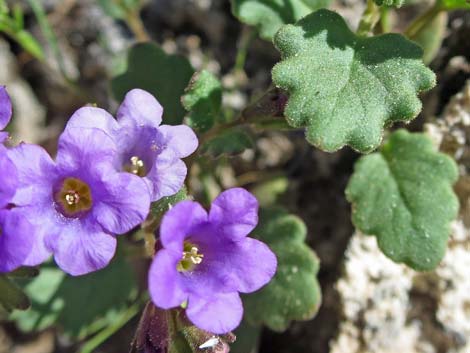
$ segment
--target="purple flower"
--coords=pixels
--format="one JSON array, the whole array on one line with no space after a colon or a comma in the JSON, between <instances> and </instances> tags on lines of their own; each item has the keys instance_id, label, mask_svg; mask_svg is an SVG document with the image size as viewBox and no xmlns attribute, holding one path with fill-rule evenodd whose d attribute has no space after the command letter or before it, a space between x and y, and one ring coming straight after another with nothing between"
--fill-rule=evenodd
<instances>
[{"instance_id":1,"label":"purple flower","mask_svg":"<svg viewBox=\"0 0 470 353\"><path fill-rule=\"evenodd\" d=\"M196 202L184 201L177 204L164 216L160 229L160 239L163 249L156 254L149 273L149 288L152 300L159 307L166 309L179 306L187 301L186 315L199 328L217 334L227 333L239 325L243 312L242 303L238 292L245 293L256 291L269 282L275 273L277 265L276 257L264 243L246 236L256 227L258 220L258 202L252 194L241 188L234 188L221 193L213 203L209 214Z\"/></svg>"},{"instance_id":2,"label":"purple flower","mask_svg":"<svg viewBox=\"0 0 470 353\"><path fill-rule=\"evenodd\" d=\"M18 176L16 168L14 164L7 155L7 150L2 143L9 134L0 131L0 273L9 272L23 265L33 245L33 240L31 236L32 230L31 225L24 216L10 205L18 187ZM12 107L10 99L4 86L0 86L0 129L3 129L9 123L12 113Z\"/></svg>"},{"instance_id":3,"label":"purple flower","mask_svg":"<svg viewBox=\"0 0 470 353\"><path fill-rule=\"evenodd\" d=\"M23 265L33 246L32 229L31 225L23 214L10 206L10 204L15 194L18 184L17 173L14 163L7 157L7 149L2 145L0 145L0 273L9 272Z\"/></svg>"},{"instance_id":4,"label":"purple flower","mask_svg":"<svg viewBox=\"0 0 470 353\"><path fill-rule=\"evenodd\" d=\"M105 267L113 257L116 247L116 234L123 234L142 222L147 216L150 202L148 192L142 179L129 173L117 172L113 164L117 150L115 142L101 130L68 128L60 137L56 162L52 160L44 149L36 145L22 144L8 151L9 157L16 165L19 183L17 191L12 201L16 205L16 209L26 215L34 227L34 246L24 264L32 266L37 265L46 259L53 253L57 264L66 272L72 275L82 275Z\"/></svg>"},{"instance_id":5,"label":"purple flower","mask_svg":"<svg viewBox=\"0 0 470 353\"><path fill-rule=\"evenodd\" d=\"M0 86L0 130L2 130L6 127L10 120L12 115L12 106L10 98L6 90L5 86ZM8 134L8 133L1 131L0 132L0 143L1 143L7 138Z\"/></svg>"},{"instance_id":6,"label":"purple flower","mask_svg":"<svg viewBox=\"0 0 470 353\"><path fill-rule=\"evenodd\" d=\"M128 92L117 114L117 121L108 113L102 109L91 107L85 107L80 109L73 115L68 123L67 127L98 128L104 131L115 140L118 146L118 154L115 164L118 169L138 175L145 181L150 191L152 201L156 201L163 197L172 195L179 191L183 185L187 172L187 168L181 159L188 156L196 150L198 143L196 135L188 126L182 125L175 126L161 125L163 109L156 99L149 93L140 89L134 89Z\"/></svg>"}]
</instances>

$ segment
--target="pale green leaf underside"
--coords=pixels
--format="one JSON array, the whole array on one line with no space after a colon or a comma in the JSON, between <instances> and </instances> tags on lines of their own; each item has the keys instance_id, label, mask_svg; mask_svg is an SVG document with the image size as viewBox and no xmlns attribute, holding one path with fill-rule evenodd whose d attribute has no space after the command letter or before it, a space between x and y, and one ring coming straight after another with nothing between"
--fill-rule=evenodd
<instances>
[{"instance_id":1,"label":"pale green leaf underside","mask_svg":"<svg viewBox=\"0 0 470 353\"><path fill-rule=\"evenodd\" d=\"M293 23L317 9L328 6L331 0L231 0L233 14L241 21L247 24L255 26L259 31L261 37L270 41L282 25Z\"/></svg>"},{"instance_id":2,"label":"pale green leaf underside","mask_svg":"<svg viewBox=\"0 0 470 353\"><path fill-rule=\"evenodd\" d=\"M449 224L458 214L458 201L451 186L457 179L458 174L456 165L452 159L442 153L436 152L430 140L423 134L412 134L400 129L392 135L381 151L361 158L355 165L355 171L346 190L347 199L353 204L352 220L356 227L364 233L377 236L379 247L390 258L396 262L402 262L417 270L431 270L437 266L444 254L449 233Z\"/></svg>"},{"instance_id":3,"label":"pale green leaf underside","mask_svg":"<svg viewBox=\"0 0 470 353\"><path fill-rule=\"evenodd\" d=\"M435 74L422 63L422 51L417 45L398 34L387 34L371 38L359 37L350 31L342 17L336 13L328 10L319 10L303 19L294 25L286 25L275 35L274 42L282 54L283 60L274 67L272 74L274 83L279 87L288 91L290 96L285 112L288 123L294 127L307 127L306 136L309 142L326 151L335 151L347 144L359 152L369 152L378 147L381 141L384 127L396 121L406 121L415 117L421 111L421 103L416 94L429 89L435 85Z\"/></svg>"},{"instance_id":4,"label":"pale green leaf underside","mask_svg":"<svg viewBox=\"0 0 470 353\"><path fill-rule=\"evenodd\" d=\"M277 256L278 264L277 273L269 284L259 291L244 297L245 314L248 321L253 324L263 324L276 331L284 331L293 320L307 320L313 317L317 311L321 301L321 291L316 276L319 269L318 259L311 249L305 244L306 230L304 223L297 217L289 214L281 209L265 209L260 212L260 221L259 225L252 234L256 238L266 243Z\"/></svg>"}]
</instances>

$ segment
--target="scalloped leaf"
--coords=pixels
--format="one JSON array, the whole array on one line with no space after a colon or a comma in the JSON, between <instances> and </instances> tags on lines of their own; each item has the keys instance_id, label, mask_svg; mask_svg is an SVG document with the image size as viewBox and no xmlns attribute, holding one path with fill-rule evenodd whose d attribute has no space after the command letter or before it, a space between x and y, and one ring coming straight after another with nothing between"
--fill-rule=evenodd
<instances>
[{"instance_id":1,"label":"scalloped leaf","mask_svg":"<svg viewBox=\"0 0 470 353\"><path fill-rule=\"evenodd\" d=\"M420 47L399 34L387 34L370 38L360 37L351 32L342 17L333 11L319 10L303 19L294 25L286 25L275 35L274 42L282 54L283 60L273 68L272 77L275 84L291 94L285 110L285 115L289 124L294 127L307 127L306 136L308 141L323 150L331 152L348 145L358 151L366 153L378 147L381 141L384 127L398 121L407 121L415 117L421 110L421 103L416 94L429 89L435 85L435 74L422 63L422 51Z\"/></svg>"},{"instance_id":2,"label":"scalloped leaf","mask_svg":"<svg viewBox=\"0 0 470 353\"><path fill-rule=\"evenodd\" d=\"M285 331L292 320L309 320L316 314L321 302L321 291L316 277L319 269L319 260L311 249L305 244L306 234L306 228L302 220L280 208L261 209L259 226L252 232L252 236L266 243L276 255L278 260L278 266L276 274L269 284L253 294L244 296L245 316L248 322L255 325L263 324L276 331Z\"/></svg>"},{"instance_id":3,"label":"scalloped leaf","mask_svg":"<svg viewBox=\"0 0 470 353\"><path fill-rule=\"evenodd\" d=\"M356 163L354 173L350 180L346 190L347 199L353 204L352 220L356 227L363 233L377 236L379 246L386 256L396 262L402 262L417 270L433 270L438 264L444 255L449 234L450 221L456 218L458 211L458 200L452 189L453 183L457 180L458 172L455 162L445 154L436 151L430 139L423 134L409 133L405 130L399 130L391 135L388 141L379 152L363 157Z\"/></svg>"},{"instance_id":4,"label":"scalloped leaf","mask_svg":"<svg viewBox=\"0 0 470 353\"><path fill-rule=\"evenodd\" d=\"M111 87L114 95L118 101L122 101L126 93L134 88L141 88L153 94L164 108L163 119L163 124L181 124L185 111L180 101L180 99L194 72L188 60L182 56L166 54L159 46L153 43L140 43L131 48L128 55L128 67L126 72L114 78L111 83Z\"/></svg>"},{"instance_id":5,"label":"scalloped leaf","mask_svg":"<svg viewBox=\"0 0 470 353\"><path fill-rule=\"evenodd\" d=\"M188 122L188 125L199 132L204 132L210 129L219 118L221 113L222 93L222 86L219 80L211 73L205 70L194 74L189 85L186 89L184 94L181 100L184 107L189 113L187 118Z\"/></svg>"},{"instance_id":6,"label":"scalloped leaf","mask_svg":"<svg viewBox=\"0 0 470 353\"><path fill-rule=\"evenodd\" d=\"M242 22L256 27L260 33L260 35L263 39L272 40L276 32L285 24L294 23L303 17L315 10L328 6L332 0L231 0L232 8L232 13Z\"/></svg>"}]
</instances>

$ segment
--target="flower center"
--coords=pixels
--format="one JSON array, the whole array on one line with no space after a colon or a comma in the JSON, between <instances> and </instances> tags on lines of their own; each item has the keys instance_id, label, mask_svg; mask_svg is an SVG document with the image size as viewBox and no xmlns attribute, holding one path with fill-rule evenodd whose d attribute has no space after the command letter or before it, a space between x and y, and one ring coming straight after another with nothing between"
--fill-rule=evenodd
<instances>
[{"instance_id":1,"label":"flower center","mask_svg":"<svg viewBox=\"0 0 470 353\"><path fill-rule=\"evenodd\" d=\"M128 172L142 177L146 175L147 174L144 161L137 156L132 156L129 161L131 162L129 163L124 166L124 170Z\"/></svg>"},{"instance_id":2,"label":"flower center","mask_svg":"<svg viewBox=\"0 0 470 353\"><path fill-rule=\"evenodd\" d=\"M177 265L177 270L180 272L184 272L193 270L196 266L202 263L204 256L203 254L199 253L199 249L193 244L185 241L182 258Z\"/></svg>"},{"instance_id":3,"label":"flower center","mask_svg":"<svg viewBox=\"0 0 470 353\"><path fill-rule=\"evenodd\" d=\"M70 177L65 179L61 187L55 196L55 200L60 206L62 212L65 216L72 217L91 209L92 205L92 195L89 186L84 182L79 179Z\"/></svg>"}]
</instances>

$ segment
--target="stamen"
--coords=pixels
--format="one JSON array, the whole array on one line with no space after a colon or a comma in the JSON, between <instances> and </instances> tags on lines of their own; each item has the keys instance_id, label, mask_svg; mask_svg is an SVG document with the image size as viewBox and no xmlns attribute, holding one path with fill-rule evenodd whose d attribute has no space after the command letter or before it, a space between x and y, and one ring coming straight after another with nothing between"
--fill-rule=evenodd
<instances>
[{"instance_id":1,"label":"stamen","mask_svg":"<svg viewBox=\"0 0 470 353\"><path fill-rule=\"evenodd\" d=\"M65 200L68 205L75 205L79 203L80 201L80 196L76 191L70 190L65 196Z\"/></svg>"},{"instance_id":2,"label":"stamen","mask_svg":"<svg viewBox=\"0 0 470 353\"><path fill-rule=\"evenodd\" d=\"M182 257L177 266L177 271L183 272L193 270L195 266L201 264L203 260L204 256L203 254L199 253L199 249L191 243L184 243L184 250L182 254Z\"/></svg>"},{"instance_id":3,"label":"stamen","mask_svg":"<svg viewBox=\"0 0 470 353\"><path fill-rule=\"evenodd\" d=\"M126 165L124 169L129 172L136 175L141 176L145 176L146 172L145 169L145 165L144 161L137 156L132 156L130 159L130 164Z\"/></svg>"}]
</instances>

